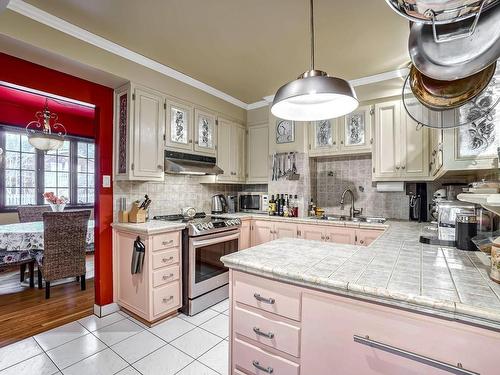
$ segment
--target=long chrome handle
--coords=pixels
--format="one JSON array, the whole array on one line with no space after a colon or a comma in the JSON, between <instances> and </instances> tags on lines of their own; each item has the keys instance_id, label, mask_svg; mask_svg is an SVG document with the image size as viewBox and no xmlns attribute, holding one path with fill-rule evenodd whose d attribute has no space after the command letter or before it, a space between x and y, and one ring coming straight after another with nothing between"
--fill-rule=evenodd
<instances>
[{"instance_id":1,"label":"long chrome handle","mask_svg":"<svg viewBox=\"0 0 500 375\"><path fill-rule=\"evenodd\" d=\"M272 374L274 370L273 369L272 367L267 367L267 368L261 365L260 364L258 361L254 360L252 362L253 366L259 370L260 370L269 374Z\"/></svg>"},{"instance_id":2,"label":"long chrome handle","mask_svg":"<svg viewBox=\"0 0 500 375\"><path fill-rule=\"evenodd\" d=\"M355 342L388 352L389 353L422 363L454 374L463 375L479 375L479 373L464 369L462 367L460 362L456 366L408 351L370 339L369 336L364 336L354 335L353 338Z\"/></svg>"},{"instance_id":3,"label":"long chrome handle","mask_svg":"<svg viewBox=\"0 0 500 375\"><path fill-rule=\"evenodd\" d=\"M265 298L260 295L261 294L255 293L254 294L254 298L259 301L262 302L269 304L273 304L275 303L275 299L273 298Z\"/></svg>"},{"instance_id":4,"label":"long chrome handle","mask_svg":"<svg viewBox=\"0 0 500 375\"><path fill-rule=\"evenodd\" d=\"M258 327L254 327L253 330L256 334L267 338L269 339L273 339L274 337L274 333L270 332L266 333L262 332Z\"/></svg>"}]
</instances>

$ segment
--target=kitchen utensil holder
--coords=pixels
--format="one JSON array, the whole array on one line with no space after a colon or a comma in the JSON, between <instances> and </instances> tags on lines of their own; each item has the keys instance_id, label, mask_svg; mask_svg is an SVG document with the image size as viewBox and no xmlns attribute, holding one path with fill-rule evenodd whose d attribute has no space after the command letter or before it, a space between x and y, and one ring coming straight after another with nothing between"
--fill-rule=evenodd
<instances>
[{"instance_id":1,"label":"kitchen utensil holder","mask_svg":"<svg viewBox=\"0 0 500 375\"><path fill-rule=\"evenodd\" d=\"M134 202L132 205L132 208L128 215L128 221L134 223L142 223L146 222L147 214L147 210L141 209L138 202Z\"/></svg>"},{"instance_id":2,"label":"kitchen utensil holder","mask_svg":"<svg viewBox=\"0 0 500 375\"><path fill-rule=\"evenodd\" d=\"M272 156L272 180L277 181L283 178L287 180L299 180L301 175L297 173L296 160L297 152L286 152L284 153L274 153Z\"/></svg>"}]
</instances>

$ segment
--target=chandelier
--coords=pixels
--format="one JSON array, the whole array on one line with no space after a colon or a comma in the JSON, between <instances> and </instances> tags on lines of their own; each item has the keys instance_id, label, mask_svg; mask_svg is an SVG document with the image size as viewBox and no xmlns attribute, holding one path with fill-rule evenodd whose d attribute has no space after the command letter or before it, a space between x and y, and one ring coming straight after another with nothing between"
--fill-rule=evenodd
<instances>
[{"instance_id":1,"label":"chandelier","mask_svg":"<svg viewBox=\"0 0 500 375\"><path fill-rule=\"evenodd\" d=\"M58 116L54 113L49 111L48 106L48 100L46 97L44 109L41 111L36 112L35 116L37 120L32 121L26 126L26 130L28 138L28 142L36 149L44 151L57 150L63 146L65 136L67 134L66 129L61 123L57 122Z\"/></svg>"}]
</instances>

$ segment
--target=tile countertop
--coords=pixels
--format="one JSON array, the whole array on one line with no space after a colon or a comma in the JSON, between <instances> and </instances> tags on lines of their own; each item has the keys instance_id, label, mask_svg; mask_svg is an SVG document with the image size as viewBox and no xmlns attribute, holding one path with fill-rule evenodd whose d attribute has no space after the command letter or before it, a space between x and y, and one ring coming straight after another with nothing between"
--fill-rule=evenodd
<instances>
[{"instance_id":1,"label":"tile countertop","mask_svg":"<svg viewBox=\"0 0 500 375\"><path fill-rule=\"evenodd\" d=\"M300 239L280 239L238 252L221 258L225 265L233 269L316 289L333 292L429 314L471 323L494 329L500 329L500 285L489 279L489 261L482 253L464 251L453 248L419 244L419 234L426 225L412 222L388 221L383 235L368 247L329 243ZM303 219L308 222L317 220Z\"/></svg>"},{"instance_id":2,"label":"tile countertop","mask_svg":"<svg viewBox=\"0 0 500 375\"><path fill-rule=\"evenodd\" d=\"M286 222L290 222L303 224L307 224L328 225L360 228L371 228L384 230L390 227L387 221L385 224L376 223L356 222L348 221L319 219L314 217L290 217L272 216L262 213L249 213L237 212L239 213L216 214L210 215L215 217L238 218L242 220L262 220Z\"/></svg>"},{"instance_id":3,"label":"tile countertop","mask_svg":"<svg viewBox=\"0 0 500 375\"><path fill-rule=\"evenodd\" d=\"M158 233L162 233L172 231L181 230L186 227L185 223L172 222L157 220L151 220L144 223L122 223L116 222L112 223L112 228L128 232L141 234L146 235L153 235Z\"/></svg>"}]
</instances>

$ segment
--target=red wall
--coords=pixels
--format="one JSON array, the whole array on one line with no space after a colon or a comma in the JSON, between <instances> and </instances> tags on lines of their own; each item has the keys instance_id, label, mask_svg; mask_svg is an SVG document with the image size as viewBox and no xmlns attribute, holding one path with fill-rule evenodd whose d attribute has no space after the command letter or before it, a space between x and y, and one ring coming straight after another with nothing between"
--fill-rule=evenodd
<instances>
[{"instance_id":1,"label":"red wall","mask_svg":"<svg viewBox=\"0 0 500 375\"><path fill-rule=\"evenodd\" d=\"M113 89L106 87L4 54L0 53L0 80L93 104L96 106L92 133L96 143L96 183L96 187L95 218L96 222L95 235L95 297L97 305L105 305L113 302L112 271L112 245L111 224L113 217L113 193L112 188L102 188L102 175L112 175L113 112ZM79 131L72 128L71 132L75 134ZM2 122L2 111L0 111L0 122ZM17 121L10 118L11 123ZM25 120L20 117L20 122Z\"/></svg>"}]
</instances>

